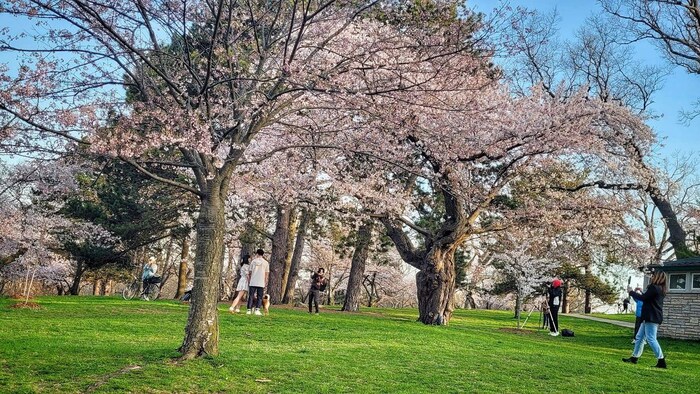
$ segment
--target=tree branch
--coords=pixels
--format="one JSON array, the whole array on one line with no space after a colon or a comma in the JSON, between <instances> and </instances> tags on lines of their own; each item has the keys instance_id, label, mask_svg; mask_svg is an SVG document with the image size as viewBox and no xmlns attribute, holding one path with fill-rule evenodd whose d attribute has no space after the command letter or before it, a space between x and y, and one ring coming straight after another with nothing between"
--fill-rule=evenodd
<instances>
[{"instance_id":1,"label":"tree branch","mask_svg":"<svg viewBox=\"0 0 700 394\"><path fill-rule=\"evenodd\" d=\"M200 191L188 185L177 182L157 175L152 173L132 159L127 158L122 156L118 156L121 160L131 165L140 172L149 177L153 179L164 183L184 190L192 193L200 197L204 197L204 194Z\"/></svg>"}]
</instances>

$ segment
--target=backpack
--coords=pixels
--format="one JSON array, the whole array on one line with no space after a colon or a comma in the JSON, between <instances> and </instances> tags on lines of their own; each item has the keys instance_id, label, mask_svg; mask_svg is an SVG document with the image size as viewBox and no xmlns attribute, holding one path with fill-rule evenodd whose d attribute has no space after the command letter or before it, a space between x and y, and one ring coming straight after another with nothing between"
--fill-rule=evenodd
<instances>
[{"instance_id":1,"label":"backpack","mask_svg":"<svg viewBox=\"0 0 700 394\"><path fill-rule=\"evenodd\" d=\"M574 337L574 331L568 329L564 329L561 331L561 335L564 337Z\"/></svg>"}]
</instances>

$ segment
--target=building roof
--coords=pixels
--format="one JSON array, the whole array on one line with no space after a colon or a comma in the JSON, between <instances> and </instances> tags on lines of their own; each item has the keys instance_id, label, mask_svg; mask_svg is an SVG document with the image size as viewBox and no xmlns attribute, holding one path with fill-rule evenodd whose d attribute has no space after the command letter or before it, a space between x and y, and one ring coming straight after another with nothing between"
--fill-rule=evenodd
<instances>
[{"instance_id":1,"label":"building roof","mask_svg":"<svg viewBox=\"0 0 700 394\"><path fill-rule=\"evenodd\" d=\"M693 257L675 260L671 260L663 262L659 264L650 265L649 268L656 269L666 272L673 271L700 271L700 256L695 256L697 257Z\"/></svg>"}]
</instances>

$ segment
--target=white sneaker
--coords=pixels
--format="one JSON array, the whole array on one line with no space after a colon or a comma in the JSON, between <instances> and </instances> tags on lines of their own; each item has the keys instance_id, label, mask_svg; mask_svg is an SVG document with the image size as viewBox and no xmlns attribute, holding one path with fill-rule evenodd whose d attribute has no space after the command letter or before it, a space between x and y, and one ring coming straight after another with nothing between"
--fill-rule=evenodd
<instances>
[{"instance_id":1,"label":"white sneaker","mask_svg":"<svg viewBox=\"0 0 700 394\"><path fill-rule=\"evenodd\" d=\"M229 306L228 310L230 313L234 313L236 312L235 309L236 308L230 307Z\"/></svg>"},{"instance_id":2,"label":"white sneaker","mask_svg":"<svg viewBox=\"0 0 700 394\"><path fill-rule=\"evenodd\" d=\"M248 315L252 314L252 311L251 310L247 310L246 313Z\"/></svg>"},{"instance_id":3,"label":"white sneaker","mask_svg":"<svg viewBox=\"0 0 700 394\"><path fill-rule=\"evenodd\" d=\"M262 314L259 309L255 309L255 310L254 314L257 315L262 315Z\"/></svg>"},{"instance_id":4,"label":"white sneaker","mask_svg":"<svg viewBox=\"0 0 700 394\"><path fill-rule=\"evenodd\" d=\"M551 336L555 336L555 337L559 335L559 332L550 332L549 336L550 335Z\"/></svg>"}]
</instances>

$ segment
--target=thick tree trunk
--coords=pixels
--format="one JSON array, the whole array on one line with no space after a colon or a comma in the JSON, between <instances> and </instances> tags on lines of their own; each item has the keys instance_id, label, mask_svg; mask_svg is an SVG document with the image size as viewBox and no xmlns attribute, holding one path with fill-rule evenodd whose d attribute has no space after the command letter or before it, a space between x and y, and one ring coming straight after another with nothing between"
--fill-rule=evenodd
<instances>
[{"instance_id":1,"label":"thick tree trunk","mask_svg":"<svg viewBox=\"0 0 700 394\"><path fill-rule=\"evenodd\" d=\"M294 296L298 274L305 243L305 239L309 222L310 222L311 215L308 210L304 210L301 215L299 226L297 230L297 234L293 253L290 264L289 273L285 286L284 296L282 302L286 304L291 304L294 300Z\"/></svg>"},{"instance_id":2,"label":"thick tree trunk","mask_svg":"<svg viewBox=\"0 0 700 394\"><path fill-rule=\"evenodd\" d=\"M384 224L387 230L387 235L391 238L403 260L407 263L420 270L416 275L417 293L419 313L419 320L425 324L444 325L448 324L454 310L454 297L456 289L455 252L458 246L468 238L468 229L478 220L481 210L477 209L468 214L468 209L462 202L451 194L448 188L442 188L442 194L444 198L445 220L436 231L431 231L417 227L412 228L424 237L424 247L416 249L411 238L403 229L405 222L392 220L387 217L380 217L380 221ZM449 170L443 177L449 180Z\"/></svg>"},{"instance_id":3,"label":"thick tree trunk","mask_svg":"<svg viewBox=\"0 0 700 394\"><path fill-rule=\"evenodd\" d=\"M425 324L438 325L448 325L454 309L454 295L456 290L454 257L455 249L451 246L442 248L432 247L426 255L423 269L416 274L418 297L419 320Z\"/></svg>"},{"instance_id":4,"label":"thick tree trunk","mask_svg":"<svg viewBox=\"0 0 700 394\"><path fill-rule=\"evenodd\" d=\"M519 290L516 294L516 300L514 314L514 318L515 318L519 320L520 318L522 307L522 298Z\"/></svg>"},{"instance_id":5,"label":"thick tree trunk","mask_svg":"<svg viewBox=\"0 0 700 394\"><path fill-rule=\"evenodd\" d=\"M190 242L188 236L184 236L182 241L181 254L179 266L178 271L178 281L176 293L174 297L176 299L180 299L184 294L186 290L187 282L188 260L189 256Z\"/></svg>"},{"instance_id":6,"label":"thick tree trunk","mask_svg":"<svg viewBox=\"0 0 700 394\"><path fill-rule=\"evenodd\" d=\"M344 304L342 310L344 311L355 312L359 311L360 305L360 297L366 264L369 253L373 223L370 220L361 225L357 232L354 252L352 258L350 274L347 287Z\"/></svg>"},{"instance_id":7,"label":"thick tree trunk","mask_svg":"<svg viewBox=\"0 0 700 394\"><path fill-rule=\"evenodd\" d=\"M673 207L666 197L656 188L652 188L649 192L650 197L661 214L669 232L669 242L673 248L677 259L691 257L695 254L690 251L686 243L686 239L687 235L679 221Z\"/></svg>"},{"instance_id":8,"label":"thick tree trunk","mask_svg":"<svg viewBox=\"0 0 700 394\"><path fill-rule=\"evenodd\" d=\"M270 260L270 271L267 291L270 296L270 302L273 304L279 304L282 300L282 282L285 262L287 257L287 246L289 234L289 224L291 216L291 209L287 206L278 206L277 211L277 221L275 230L272 241L272 250Z\"/></svg>"},{"instance_id":9,"label":"thick tree trunk","mask_svg":"<svg viewBox=\"0 0 700 394\"><path fill-rule=\"evenodd\" d=\"M220 188L215 185L211 185L202 199L196 229L197 237L196 252L194 266L194 285L192 291L192 299L183 343L179 350L182 354L181 359L189 359L206 355L214 356L218 354L219 333L217 303L219 295L219 279L222 273L223 259L225 220L224 200Z\"/></svg>"}]
</instances>

